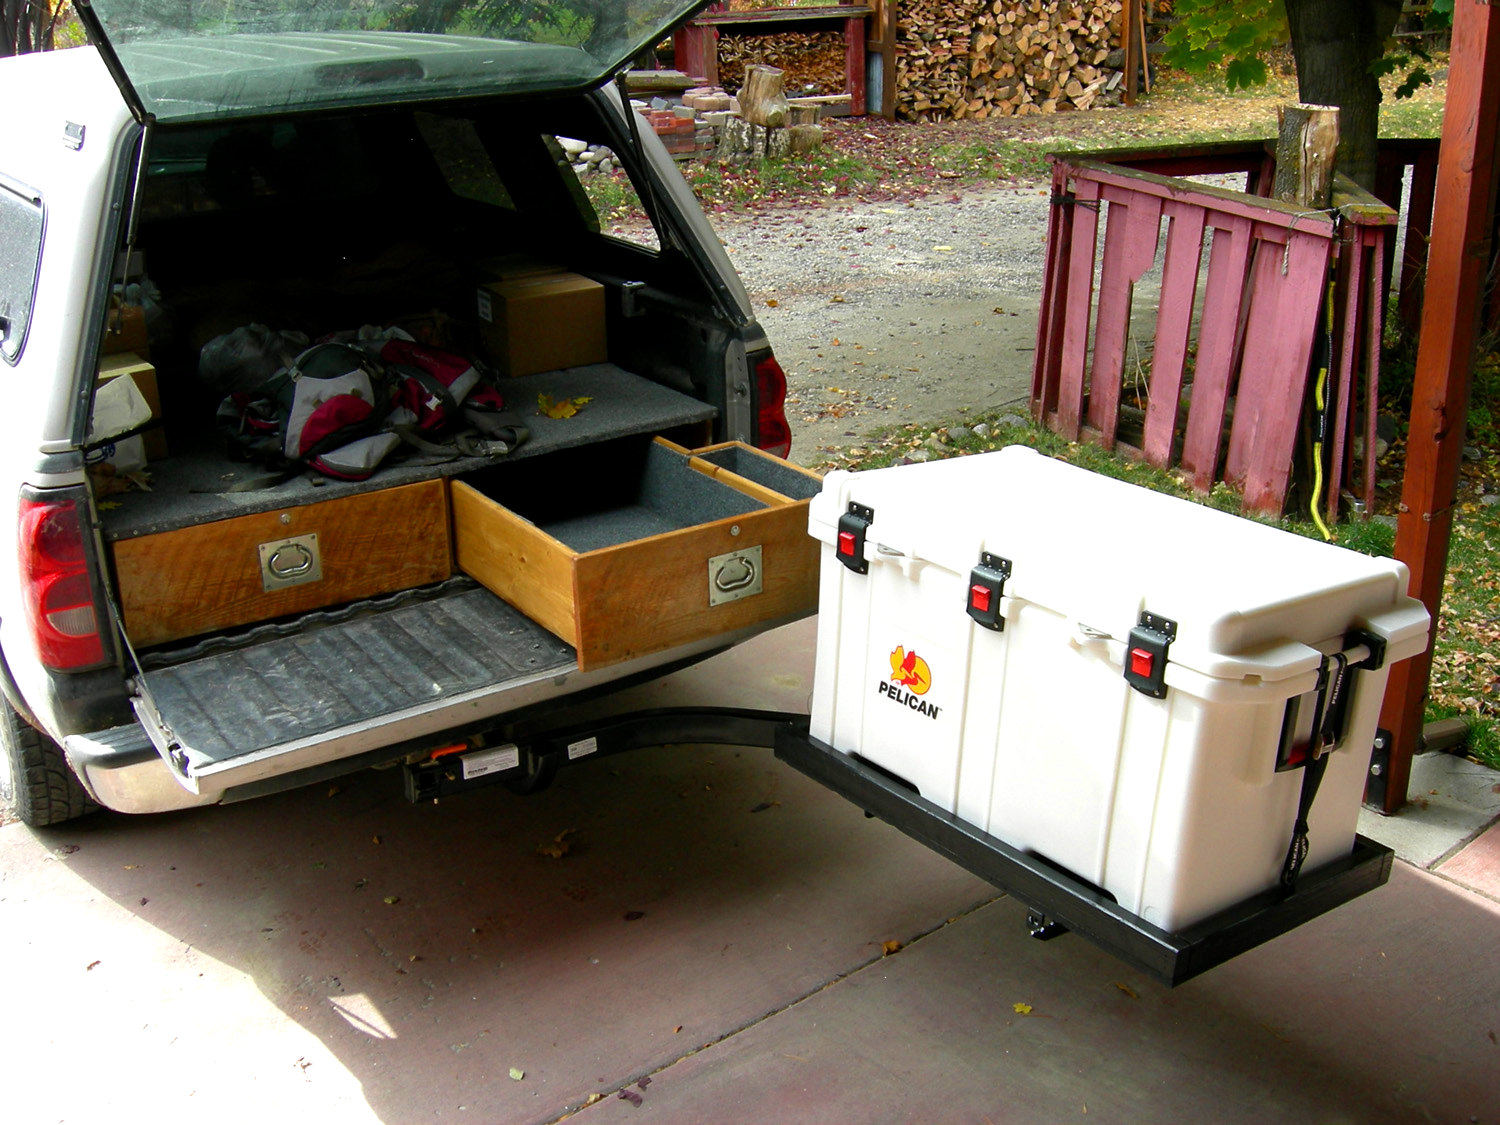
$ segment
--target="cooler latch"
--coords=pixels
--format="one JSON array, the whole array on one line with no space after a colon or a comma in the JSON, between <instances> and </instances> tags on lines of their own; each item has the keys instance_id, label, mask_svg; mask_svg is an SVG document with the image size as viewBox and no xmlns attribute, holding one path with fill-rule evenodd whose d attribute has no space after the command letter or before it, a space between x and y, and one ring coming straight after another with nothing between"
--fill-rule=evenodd
<instances>
[{"instance_id":1,"label":"cooler latch","mask_svg":"<svg viewBox=\"0 0 1500 1125\"><path fill-rule=\"evenodd\" d=\"M839 518L835 546L836 557L849 569L860 574L867 574L869 565L864 553L867 530L873 522L874 513L872 508L850 501L846 513Z\"/></svg>"},{"instance_id":2,"label":"cooler latch","mask_svg":"<svg viewBox=\"0 0 1500 1125\"><path fill-rule=\"evenodd\" d=\"M968 589L967 614L979 624L995 631L1004 631L1005 622L1001 614L1001 601L1004 585L1011 575L1012 561L986 552L981 552L979 564L971 570Z\"/></svg>"},{"instance_id":3,"label":"cooler latch","mask_svg":"<svg viewBox=\"0 0 1500 1125\"><path fill-rule=\"evenodd\" d=\"M1128 683L1137 690L1154 698L1164 698L1167 690L1164 680L1169 646L1176 638L1177 622L1143 611L1140 615L1138 625L1130 631L1124 665L1124 676Z\"/></svg>"}]
</instances>

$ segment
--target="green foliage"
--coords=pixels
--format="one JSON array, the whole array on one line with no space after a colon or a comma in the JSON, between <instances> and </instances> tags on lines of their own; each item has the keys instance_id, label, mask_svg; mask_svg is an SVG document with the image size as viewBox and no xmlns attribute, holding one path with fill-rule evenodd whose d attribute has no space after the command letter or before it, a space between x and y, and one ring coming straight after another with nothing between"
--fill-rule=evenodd
<instances>
[{"instance_id":1,"label":"green foliage","mask_svg":"<svg viewBox=\"0 0 1500 1125\"><path fill-rule=\"evenodd\" d=\"M1176 0L1177 21L1164 36L1166 63L1196 75L1205 75L1223 66L1227 88L1231 90L1264 84L1268 76L1264 55L1288 43L1285 9L1281 0Z\"/></svg>"},{"instance_id":2,"label":"green foliage","mask_svg":"<svg viewBox=\"0 0 1500 1125\"><path fill-rule=\"evenodd\" d=\"M1268 54L1290 44L1284 0L1176 0L1177 21L1162 39L1166 46L1165 62L1199 76L1222 70L1228 90L1264 85L1269 74L1265 59ZM1406 38L1398 50L1392 41L1384 55L1370 66L1376 77L1404 74L1393 94L1397 100L1408 98L1433 79L1424 64L1431 60L1420 38ZM1417 17L1425 31L1450 27L1454 0L1433 0L1428 14ZM1341 3L1345 0L1325 0L1330 3Z\"/></svg>"}]
</instances>

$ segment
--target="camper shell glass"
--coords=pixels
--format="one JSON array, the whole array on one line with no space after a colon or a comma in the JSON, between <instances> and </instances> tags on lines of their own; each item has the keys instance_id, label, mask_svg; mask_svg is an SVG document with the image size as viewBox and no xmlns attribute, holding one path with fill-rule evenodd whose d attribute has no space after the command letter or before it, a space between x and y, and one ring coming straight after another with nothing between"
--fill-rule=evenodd
<instances>
[{"instance_id":1,"label":"camper shell glass","mask_svg":"<svg viewBox=\"0 0 1500 1125\"><path fill-rule=\"evenodd\" d=\"M44 224L44 212L40 194L0 174L0 357L13 365L18 359L28 330L41 253Z\"/></svg>"},{"instance_id":2,"label":"camper shell glass","mask_svg":"<svg viewBox=\"0 0 1500 1125\"><path fill-rule=\"evenodd\" d=\"M94 0L80 4L95 35L102 35L119 64L116 77L129 87L125 96L160 121L186 121L490 94L529 94L578 91L596 86L658 41L703 4L692 0L225 0Z\"/></svg>"}]
</instances>

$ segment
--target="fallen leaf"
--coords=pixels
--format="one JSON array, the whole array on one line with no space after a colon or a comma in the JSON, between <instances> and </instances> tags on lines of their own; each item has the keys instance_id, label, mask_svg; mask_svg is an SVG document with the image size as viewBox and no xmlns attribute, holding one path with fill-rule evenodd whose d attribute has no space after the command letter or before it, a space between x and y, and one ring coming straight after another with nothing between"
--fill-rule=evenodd
<instances>
[{"instance_id":1,"label":"fallen leaf","mask_svg":"<svg viewBox=\"0 0 1500 1125\"><path fill-rule=\"evenodd\" d=\"M619 1091L618 1097L622 1100L626 1100L635 1107L639 1108L643 1103L643 1099L640 1094L632 1090L626 1088Z\"/></svg>"},{"instance_id":2,"label":"fallen leaf","mask_svg":"<svg viewBox=\"0 0 1500 1125\"><path fill-rule=\"evenodd\" d=\"M509 1067L509 1076L512 1080L517 1081L524 1079L525 1073L522 1069L515 1067Z\"/></svg>"},{"instance_id":3,"label":"fallen leaf","mask_svg":"<svg viewBox=\"0 0 1500 1125\"><path fill-rule=\"evenodd\" d=\"M340 785L331 785L327 793L327 797L331 798L343 791L343 787Z\"/></svg>"},{"instance_id":4,"label":"fallen leaf","mask_svg":"<svg viewBox=\"0 0 1500 1125\"><path fill-rule=\"evenodd\" d=\"M644 1090L651 1084L652 1080L650 1076L643 1076L637 1084L640 1089Z\"/></svg>"},{"instance_id":5,"label":"fallen leaf","mask_svg":"<svg viewBox=\"0 0 1500 1125\"><path fill-rule=\"evenodd\" d=\"M780 801L766 801L759 804L751 809L750 812L755 813L766 811L774 807L779 807Z\"/></svg>"},{"instance_id":6,"label":"fallen leaf","mask_svg":"<svg viewBox=\"0 0 1500 1125\"><path fill-rule=\"evenodd\" d=\"M555 837L553 841L540 843L536 848L537 854L560 860L571 852L571 841L567 838L574 834L575 829L566 829Z\"/></svg>"},{"instance_id":7,"label":"fallen leaf","mask_svg":"<svg viewBox=\"0 0 1500 1125\"><path fill-rule=\"evenodd\" d=\"M939 245L932 248L937 252L952 252L954 248L949 245Z\"/></svg>"},{"instance_id":8,"label":"fallen leaf","mask_svg":"<svg viewBox=\"0 0 1500 1125\"><path fill-rule=\"evenodd\" d=\"M86 971L91 971L100 964L101 964L101 960L95 960L86 966Z\"/></svg>"},{"instance_id":9,"label":"fallen leaf","mask_svg":"<svg viewBox=\"0 0 1500 1125\"><path fill-rule=\"evenodd\" d=\"M581 396L554 400L550 395L538 394L539 413L553 419L565 419L575 416L583 406L592 401L590 396Z\"/></svg>"},{"instance_id":10,"label":"fallen leaf","mask_svg":"<svg viewBox=\"0 0 1500 1125\"><path fill-rule=\"evenodd\" d=\"M139 905L144 906L148 904L149 900L147 897L141 897L139 900Z\"/></svg>"},{"instance_id":11,"label":"fallen leaf","mask_svg":"<svg viewBox=\"0 0 1500 1125\"><path fill-rule=\"evenodd\" d=\"M831 303L846 303L846 300L844 296L835 294L831 298Z\"/></svg>"},{"instance_id":12,"label":"fallen leaf","mask_svg":"<svg viewBox=\"0 0 1500 1125\"><path fill-rule=\"evenodd\" d=\"M680 1034L683 1029L683 1025L677 1025L674 1029L674 1034ZM1493 1031L1490 1036L1493 1038Z\"/></svg>"},{"instance_id":13,"label":"fallen leaf","mask_svg":"<svg viewBox=\"0 0 1500 1125\"><path fill-rule=\"evenodd\" d=\"M602 1100L604 1095L597 1092L592 1093L583 1101L582 1106L585 1107L593 1105Z\"/></svg>"},{"instance_id":14,"label":"fallen leaf","mask_svg":"<svg viewBox=\"0 0 1500 1125\"><path fill-rule=\"evenodd\" d=\"M399 896L393 895L384 896L383 902L387 905L394 905L400 902Z\"/></svg>"},{"instance_id":15,"label":"fallen leaf","mask_svg":"<svg viewBox=\"0 0 1500 1125\"><path fill-rule=\"evenodd\" d=\"M624 920L628 922L639 920L645 917L645 912L637 910L632 910L625 913Z\"/></svg>"},{"instance_id":16,"label":"fallen leaf","mask_svg":"<svg viewBox=\"0 0 1500 1125\"><path fill-rule=\"evenodd\" d=\"M767 307L775 308L779 306L779 302L776 298L771 298L766 300Z\"/></svg>"},{"instance_id":17,"label":"fallen leaf","mask_svg":"<svg viewBox=\"0 0 1500 1125\"><path fill-rule=\"evenodd\" d=\"M1023 1002L1017 1002L1013 1005L1013 1009L1017 1014L1026 1015L1030 1014L1033 1010L1032 1006Z\"/></svg>"},{"instance_id":18,"label":"fallen leaf","mask_svg":"<svg viewBox=\"0 0 1500 1125\"><path fill-rule=\"evenodd\" d=\"M882 955L887 956L891 955L899 951L902 947L902 942L898 940L887 940L882 943Z\"/></svg>"},{"instance_id":19,"label":"fallen leaf","mask_svg":"<svg viewBox=\"0 0 1500 1125\"><path fill-rule=\"evenodd\" d=\"M1122 982L1115 982L1115 987L1128 996L1134 999L1138 998L1138 994L1129 986Z\"/></svg>"},{"instance_id":20,"label":"fallen leaf","mask_svg":"<svg viewBox=\"0 0 1500 1125\"><path fill-rule=\"evenodd\" d=\"M380 835L376 834L372 836L372 842L377 845L382 844L382 839Z\"/></svg>"}]
</instances>

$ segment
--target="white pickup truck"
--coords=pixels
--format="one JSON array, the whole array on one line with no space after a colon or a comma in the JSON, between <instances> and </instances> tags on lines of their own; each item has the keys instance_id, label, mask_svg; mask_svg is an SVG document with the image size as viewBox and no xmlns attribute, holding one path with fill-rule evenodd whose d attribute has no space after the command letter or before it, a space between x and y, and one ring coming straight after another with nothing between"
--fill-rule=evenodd
<instances>
[{"instance_id":1,"label":"white pickup truck","mask_svg":"<svg viewBox=\"0 0 1500 1125\"><path fill-rule=\"evenodd\" d=\"M389 0L229 5L77 0L92 45L0 60L0 96L7 118L0 158L0 377L6 389L1 494L13 509L17 548L0 552L0 794L29 825L52 825L98 806L146 813L254 796L366 766L472 759L477 771L522 778L536 767L510 741L516 724L549 708L706 655L814 610L817 563L805 516L818 479L786 463L785 382L738 277L665 148L613 78L697 6L680 0L414 4ZM254 324L307 339L392 323L502 370L522 343L548 357L491 382L530 434L524 443L465 455L396 457L363 482L283 473L230 458L214 420L225 390L199 377L203 345ZM566 154L580 142L611 149L646 221L620 235L604 228ZM122 431L102 422L100 400L125 375L150 420ZM520 299L538 273L585 308Z\"/></svg>"}]
</instances>

